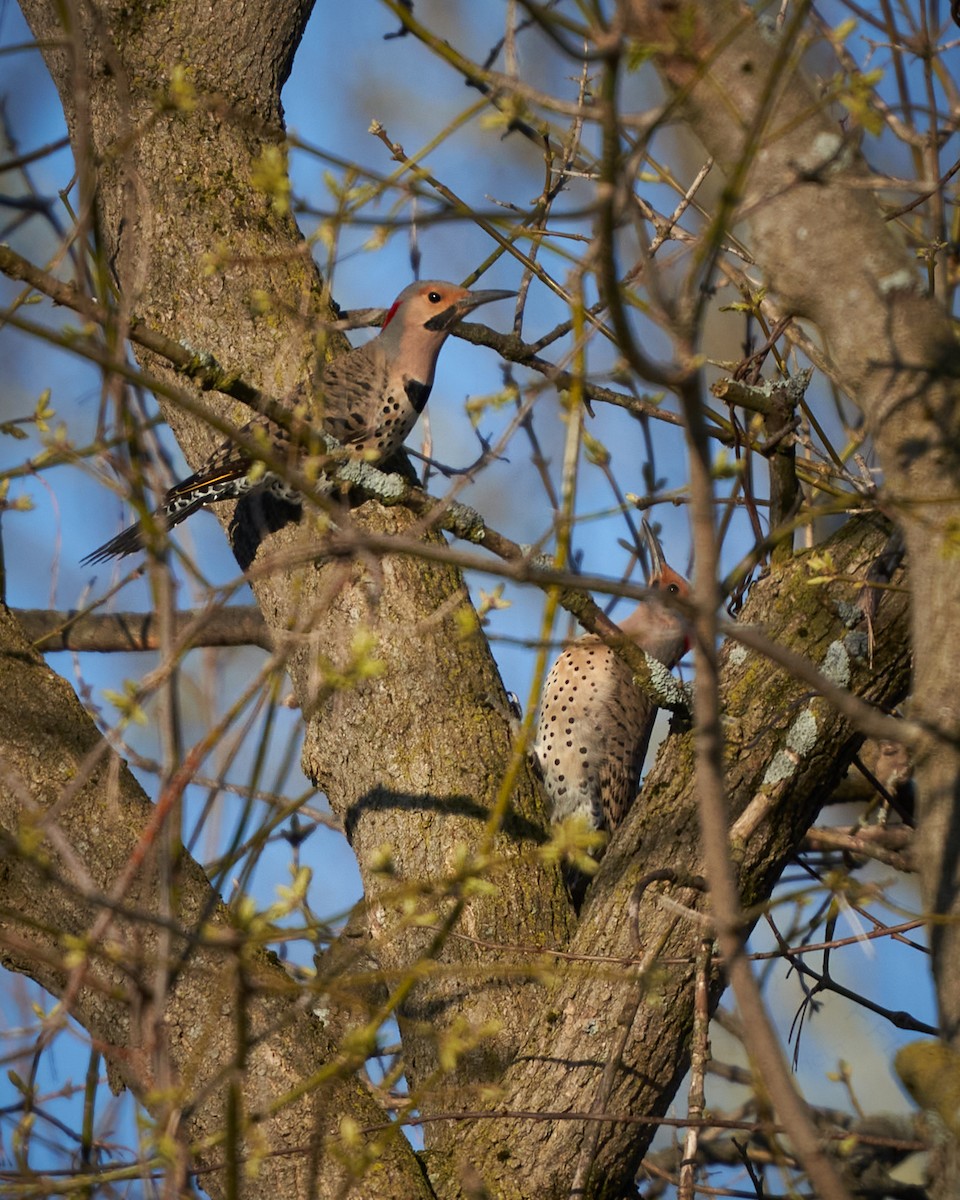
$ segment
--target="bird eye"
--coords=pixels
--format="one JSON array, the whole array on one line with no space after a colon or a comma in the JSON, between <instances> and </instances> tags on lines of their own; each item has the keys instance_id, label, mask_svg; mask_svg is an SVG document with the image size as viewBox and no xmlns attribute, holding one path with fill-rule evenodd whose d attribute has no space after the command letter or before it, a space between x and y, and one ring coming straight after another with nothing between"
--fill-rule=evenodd
<instances>
[{"instance_id":1,"label":"bird eye","mask_svg":"<svg viewBox=\"0 0 960 1200\"><path fill-rule=\"evenodd\" d=\"M434 290L429 293L427 297L430 302L436 304L442 302L442 296L438 291Z\"/></svg>"},{"instance_id":2,"label":"bird eye","mask_svg":"<svg viewBox=\"0 0 960 1200\"><path fill-rule=\"evenodd\" d=\"M675 583L671 583L668 588L668 591L673 595L678 595L680 591L679 585Z\"/></svg>"}]
</instances>

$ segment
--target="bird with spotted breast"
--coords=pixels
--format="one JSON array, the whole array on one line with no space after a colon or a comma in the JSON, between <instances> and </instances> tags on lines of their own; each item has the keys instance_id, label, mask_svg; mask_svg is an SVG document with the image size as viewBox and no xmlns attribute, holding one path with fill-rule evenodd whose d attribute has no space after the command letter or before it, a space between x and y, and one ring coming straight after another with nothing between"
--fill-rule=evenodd
<instances>
[{"instance_id":1,"label":"bird with spotted breast","mask_svg":"<svg viewBox=\"0 0 960 1200\"><path fill-rule=\"evenodd\" d=\"M633 683L633 673L625 661L597 636L586 634L568 646L560 655L547 675L533 748L551 804L551 819L556 823L580 815L590 830L612 833L622 821L637 795L641 770L658 708L652 698ZM645 519L642 528L651 561L648 577L649 595L618 625L625 636L669 669L679 662L688 645L683 618L677 608L663 601L668 597L687 598L689 583L666 563L659 541Z\"/></svg>"},{"instance_id":2,"label":"bird with spotted breast","mask_svg":"<svg viewBox=\"0 0 960 1200\"><path fill-rule=\"evenodd\" d=\"M431 279L408 285L393 302L376 337L327 363L316 381L313 423L359 456L375 463L384 462L400 448L428 402L440 350L457 322L479 306L516 295L506 290L470 290L448 282ZM299 494L274 470L256 471L256 456L245 446L226 440L197 472L173 487L153 516L156 521L169 530L202 507L223 500L239 498L256 488L289 502L299 502ZM276 456L296 458L308 437L296 438L296 422L287 430L264 415L257 415L241 429L245 443L260 436ZM144 547L143 531L139 523L127 529L82 559L86 565L134 553Z\"/></svg>"}]
</instances>

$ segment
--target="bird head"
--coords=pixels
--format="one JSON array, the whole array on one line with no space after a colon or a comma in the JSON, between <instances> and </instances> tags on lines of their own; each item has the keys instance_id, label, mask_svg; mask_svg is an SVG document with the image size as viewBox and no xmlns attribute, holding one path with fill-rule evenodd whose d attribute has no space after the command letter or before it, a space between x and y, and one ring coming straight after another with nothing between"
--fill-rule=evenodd
<instances>
[{"instance_id":1,"label":"bird head","mask_svg":"<svg viewBox=\"0 0 960 1200\"><path fill-rule=\"evenodd\" d=\"M690 597L689 582L668 564L659 540L645 518L642 523L642 533L650 558L647 586L651 593L620 625L621 629L651 656L671 667L677 663L689 647L689 640L683 615L677 607L669 603L670 597L681 601Z\"/></svg>"},{"instance_id":2,"label":"bird head","mask_svg":"<svg viewBox=\"0 0 960 1200\"><path fill-rule=\"evenodd\" d=\"M470 290L448 282L429 280L412 284L402 291L388 311L378 338L383 349L398 359L405 376L428 386L432 384L435 365L439 351L454 325L472 310L484 304L514 296L514 292L499 290Z\"/></svg>"}]
</instances>

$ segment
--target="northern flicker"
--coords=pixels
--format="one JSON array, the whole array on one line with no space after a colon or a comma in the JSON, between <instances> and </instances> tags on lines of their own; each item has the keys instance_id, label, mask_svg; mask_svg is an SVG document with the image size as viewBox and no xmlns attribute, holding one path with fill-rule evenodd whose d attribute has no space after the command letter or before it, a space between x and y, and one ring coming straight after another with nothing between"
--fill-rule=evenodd
<instances>
[{"instance_id":1,"label":"northern flicker","mask_svg":"<svg viewBox=\"0 0 960 1200\"><path fill-rule=\"evenodd\" d=\"M439 352L455 324L465 315L481 305L513 296L513 292L497 290L471 291L447 282L432 280L410 284L394 301L376 338L330 361L316 381L316 425L366 460L381 463L398 450L416 422L429 398ZM275 472L250 473L257 460L244 448L228 440L215 451L199 471L170 489L154 516L169 529L209 503L238 498L256 487L291 502L299 502L299 495ZM290 455L306 437L291 445L291 432L262 415L250 420L241 430L246 436L261 434L276 454ZM133 553L143 548L142 528L137 523L82 559L86 565Z\"/></svg>"},{"instance_id":2,"label":"northern flicker","mask_svg":"<svg viewBox=\"0 0 960 1200\"><path fill-rule=\"evenodd\" d=\"M612 833L624 817L638 792L640 774L657 711L654 701L634 683L630 666L595 635L585 635L566 648L554 664L545 683L534 744L555 823L579 814L591 829ZM645 520L642 528L652 562L647 582L652 594L619 624L621 631L647 653L670 669L678 663L688 645L681 614L659 598L666 594L683 598L689 594L689 583L666 563L660 543Z\"/></svg>"}]
</instances>

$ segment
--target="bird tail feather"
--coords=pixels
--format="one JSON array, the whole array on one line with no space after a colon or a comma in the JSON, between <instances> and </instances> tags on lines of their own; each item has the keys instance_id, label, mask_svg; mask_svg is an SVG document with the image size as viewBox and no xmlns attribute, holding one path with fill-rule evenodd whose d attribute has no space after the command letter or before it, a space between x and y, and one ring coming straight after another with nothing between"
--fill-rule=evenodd
<instances>
[{"instance_id":1,"label":"bird tail feather","mask_svg":"<svg viewBox=\"0 0 960 1200\"><path fill-rule=\"evenodd\" d=\"M144 528L142 522L138 522L120 533L86 556L81 561L81 565L86 566L94 565L116 558L121 558L145 549ZM180 523L204 505L206 497L198 496L193 503L185 504L181 501L172 512L168 503L154 512L152 516L153 523L167 530Z\"/></svg>"}]
</instances>

